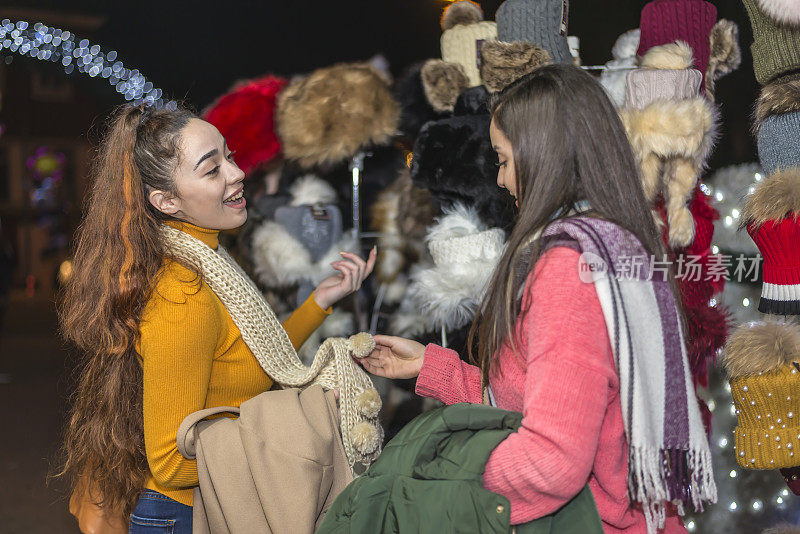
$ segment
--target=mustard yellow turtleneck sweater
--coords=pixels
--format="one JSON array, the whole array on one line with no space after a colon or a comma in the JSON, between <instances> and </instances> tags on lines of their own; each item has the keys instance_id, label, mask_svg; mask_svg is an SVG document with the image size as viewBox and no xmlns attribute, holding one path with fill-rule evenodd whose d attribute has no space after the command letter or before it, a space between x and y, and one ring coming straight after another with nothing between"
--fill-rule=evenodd
<instances>
[{"instance_id":1,"label":"mustard yellow turtleneck sweater","mask_svg":"<svg viewBox=\"0 0 800 534\"><path fill-rule=\"evenodd\" d=\"M176 262L170 261L165 264L154 292L143 313L137 349L143 369L143 408L145 445L149 471L146 486L190 507L193 502L193 487L198 484L196 461L184 459L177 449L176 436L179 425L186 416L198 410L220 406L238 406L243 402L271 388L272 382L243 340L240 331L222 303L205 282L200 282L195 273ZM317 305L312 296L282 324L295 348L299 348L330 313ZM186 223L167 223L190 234L216 250L218 245L218 231L205 229Z\"/></svg>"}]
</instances>

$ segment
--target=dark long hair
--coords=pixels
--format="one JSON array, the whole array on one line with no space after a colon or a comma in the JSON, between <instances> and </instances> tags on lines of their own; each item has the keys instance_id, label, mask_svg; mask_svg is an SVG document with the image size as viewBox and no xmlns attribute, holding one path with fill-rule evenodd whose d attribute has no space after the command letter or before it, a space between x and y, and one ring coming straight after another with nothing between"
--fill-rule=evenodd
<instances>
[{"instance_id":1,"label":"dark long hair","mask_svg":"<svg viewBox=\"0 0 800 534\"><path fill-rule=\"evenodd\" d=\"M513 148L519 215L471 328L468 343L471 358L481 367L485 382L499 351L507 342L513 349L516 345L513 333L514 325L522 312L521 289L541 254L541 242L533 237L553 219L565 217L578 201L585 200L592 206L589 215L610 221L633 233L649 253L660 257L666 250L644 194L637 164L623 126L614 107L597 81L576 67L557 64L543 67L516 81L496 96L491 105L491 112L497 128L509 139Z\"/></svg>"},{"instance_id":2,"label":"dark long hair","mask_svg":"<svg viewBox=\"0 0 800 534\"><path fill-rule=\"evenodd\" d=\"M94 163L92 192L78 233L74 257L74 274L62 294L59 311L62 332L82 353L77 387L73 395L64 444L64 465L59 475L68 477L73 488L82 491L85 484L91 481L92 498L100 505L126 514L130 513L144 484L147 468L144 446L142 403L142 372L135 349L141 316L164 258L164 250L159 231L160 221L166 217L148 202L148 192L153 189L177 194L174 177L180 154L180 133L194 114L183 109L150 111L142 107L122 106L114 113Z\"/></svg>"}]
</instances>

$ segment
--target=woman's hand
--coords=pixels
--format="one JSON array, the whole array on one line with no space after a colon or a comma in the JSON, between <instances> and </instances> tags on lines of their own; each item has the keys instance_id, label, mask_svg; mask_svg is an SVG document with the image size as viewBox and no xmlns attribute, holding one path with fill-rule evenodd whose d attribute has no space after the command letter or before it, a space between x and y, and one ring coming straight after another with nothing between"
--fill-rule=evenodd
<instances>
[{"instance_id":1,"label":"woman's hand","mask_svg":"<svg viewBox=\"0 0 800 534\"><path fill-rule=\"evenodd\" d=\"M374 340L377 347L366 357L358 360L368 372L378 376L395 379L413 378L419 375L424 360L425 346L415 341L393 336L375 335Z\"/></svg>"},{"instance_id":2,"label":"woman's hand","mask_svg":"<svg viewBox=\"0 0 800 534\"><path fill-rule=\"evenodd\" d=\"M345 252L340 253L344 259L330 264L339 273L323 280L315 290L314 297L317 304L323 309L329 308L345 297L359 290L363 282L373 270L376 259L376 248L373 247L366 262L358 255Z\"/></svg>"}]
</instances>

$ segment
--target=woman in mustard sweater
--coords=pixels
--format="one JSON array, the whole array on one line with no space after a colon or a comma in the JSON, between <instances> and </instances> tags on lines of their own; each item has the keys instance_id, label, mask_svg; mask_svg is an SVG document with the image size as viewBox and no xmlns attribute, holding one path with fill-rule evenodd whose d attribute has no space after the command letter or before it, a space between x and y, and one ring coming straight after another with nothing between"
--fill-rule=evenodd
<instances>
[{"instance_id":1,"label":"woman in mustard sweater","mask_svg":"<svg viewBox=\"0 0 800 534\"><path fill-rule=\"evenodd\" d=\"M260 366L222 302L204 281L200 269L171 260L165 249L160 226L166 224L189 234L214 250L218 247L218 232L239 227L247 220L246 202L242 195L244 175L217 129L185 110L167 111L125 106L117 112L99 151L91 197L77 240L74 276L67 287L60 313L64 334L86 354L65 438L66 459L64 473L69 474L78 495L91 487L91 497L108 518L130 517L130 532L191 532L192 494L199 481L195 461L183 458L177 450L176 435L181 421L194 411L217 406L235 406L271 388L273 382ZM330 306L358 289L374 267L375 249L367 261L349 252L331 266L339 273L323 281L307 301L282 324L296 350L330 313Z\"/></svg>"}]
</instances>

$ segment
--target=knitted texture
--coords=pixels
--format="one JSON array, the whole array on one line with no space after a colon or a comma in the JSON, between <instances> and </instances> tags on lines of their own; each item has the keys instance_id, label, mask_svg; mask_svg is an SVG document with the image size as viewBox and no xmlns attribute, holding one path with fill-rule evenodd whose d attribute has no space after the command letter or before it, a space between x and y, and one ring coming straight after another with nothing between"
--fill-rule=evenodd
<instances>
[{"instance_id":1,"label":"knitted texture","mask_svg":"<svg viewBox=\"0 0 800 534\"><path fill-rule=\"evenodd\" d=\"M710 37L711 31L717 20L717 8L712 4L702 0L654 0L646 5L642 11L640 26L641 34L638 55L643 55L652 47L666 44L678 40L687 42L692 48L695 61L695 67L705 77L710 54Z\"/></svg>"},{"instance_id":2,"label":"knitted texture","mask_svg":"<svg viewBox=\"0 0 800 534\"><path fill-rule=\"evenodd\" d=\"M694 97L699 94L702 81L702 74L695 69L673 70L661 70L635 69L627 74L625 100L626 105L633 108L642 109L656 100L680 100Z\"/></svg>"},{"instance_id":3,"label":"knitted texture","mask_svg":"<svg viewBox=\"0 0 800 534\"><path fill-rule=\"evenodd\" d=\"M469 81L470 87L475 87L481 85L481 80L479 68L480 60L480 51L483 41L497 39L497 27L494 22L482 21L471 24L461 24L444 31L441 37L441 50L442 58L445 62L458 64L462 67Z\"/></svg>"},{"instance_id":4,"label":"knitted texture","mask_svg":"<svg viewBox=\"0 0 800 534\"><path fill-rule=\"evenodd\" d=\"M763 313L787 315L800 315L800 222L795 214L780 220L767 222L758 226L750 224L747 229L751 237L758 247L764 262L762 271L763 279L761 298L758 309Z\"/></svg>"},{"instance_id":5,"label":"knitted texture","mask_svg":"<svg viewBox=\"0 0 800 534\"><path fill-rule=\"evenodd\" d=\"M786 169L790 167L800 167L800 112L787 113L772 115L766 118L759 129L757 142L759 157L762 168L766 174L771 175L780 169Z\"/></svg>"},{"instance_id":6,"label":"knitted texture","mask_svg":"<svg viewBox=\"0 0 800 534\"><path fill-rule=\"evenodd\" d=\"M761 10L756 0L742 0L747 10L753 32L754 41L751 46L751 50L753 58L753 67L756 78L761 85L765 85L774 79L784 74L800 70L800 29L780 23L769 17Z\"/></svg>"},{"instance_id":7,"label":"knitted texture","mask_svg":"<svg viewBox=\"0 0 800 534\"><path fill-rule=\"evenodd\" d=\"M497 9L496 18L498 29L498 39L505 42L526 41L538 46L549 52L554 63L572 64L572 58L567 40L569 0L507 0Z\"/></svg>"},{"instance_id":8,"label":"knitted texture","mask_svg":"<svg viewBox=\"0 0 800 534\"><path fill-rule=\"evenodd\" d=\"M753 469L777 469L800 465L800 455L795 458L795 451L800 450L800 375L794 365L788 364L776 371L732 379L730 384L738 422L734 431L736 459L740 466Z\"/></svg>"},{"instance_id":9,"label":"knitted texture","mask_svg":"<svg viewBox=\"0 0 800 534\"><path fill-rule=\"evenodd\" d=\"M282 386L302 388L317 384L326 389L338 389L340 393L340 413L343 444L351 468L366 467L379 455L383 431L376 417L373 403L363 406L357 400L365 391L374 390L371 380L353 361L351 352L354 348L363 353L364 341L358 337L353 338L354 343L342 338L330 338L323 343L310 366L306 367L299 359L285 331L261 293L241 268L220 245L215 251L185 232L163 225L162 232L168 251L180 262L188 266L197 266L204 280L220 300L241 332L243 339L267 374Z\"/></svg>"}]
</instances>

